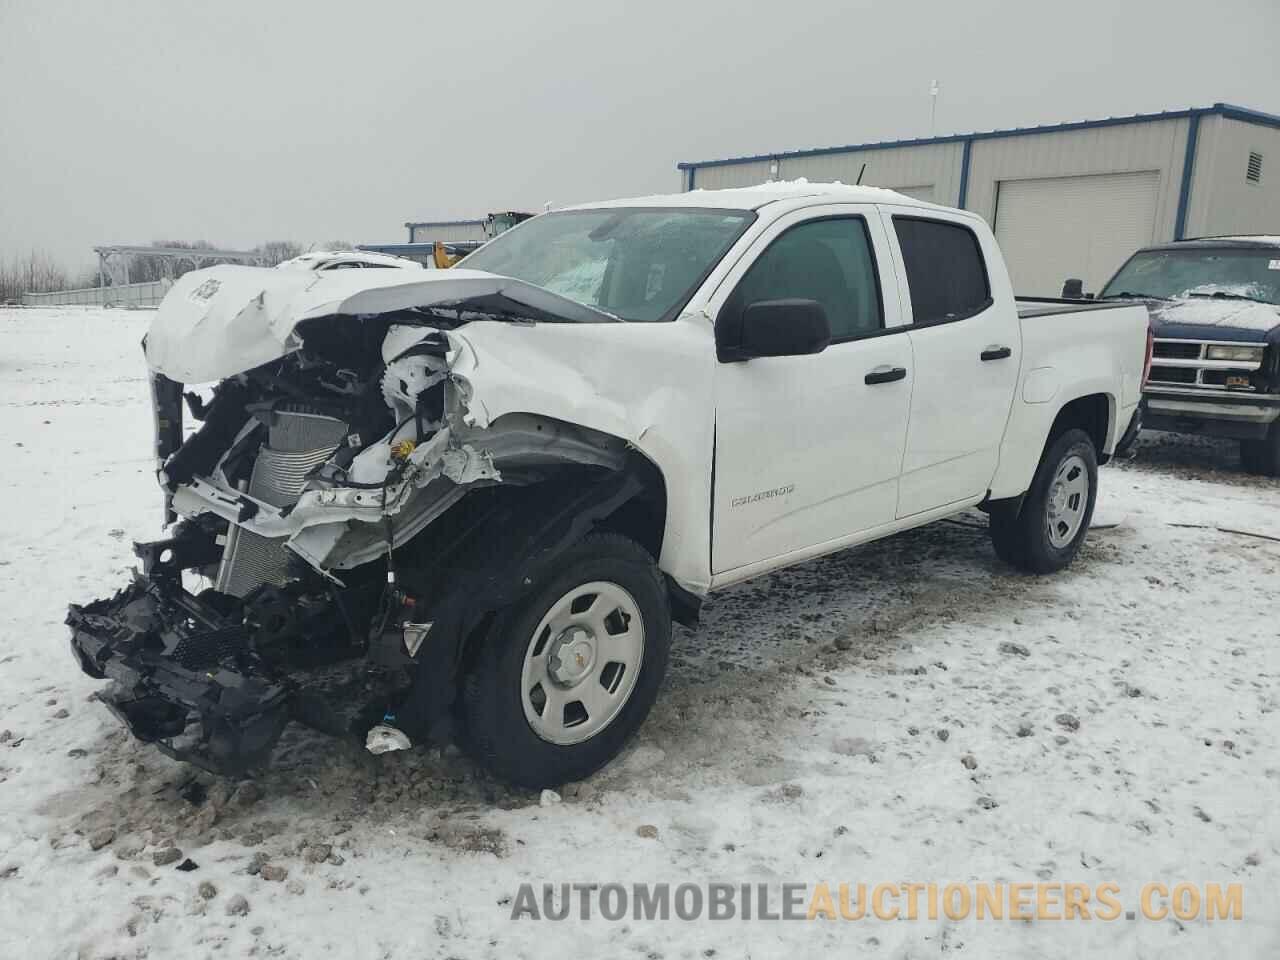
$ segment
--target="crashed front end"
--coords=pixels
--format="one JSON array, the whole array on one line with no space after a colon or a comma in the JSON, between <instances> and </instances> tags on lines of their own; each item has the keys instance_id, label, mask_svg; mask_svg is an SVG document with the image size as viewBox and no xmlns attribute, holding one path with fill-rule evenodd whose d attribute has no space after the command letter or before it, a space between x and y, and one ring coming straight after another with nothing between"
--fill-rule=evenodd
<instances>
[{"instance_id":1,"label":"crashed front end","mask_svg":"<svg viewBox=\"0 0 1280 960\"><path fill-rule=\"evenodd\" d=\"M290 718L290 685L262 663L252 651L244 625L235 623L173 583L144 573L112 598L72 608L67 618L72 630L72 648L85 672L96 679L111 678L112 684L97 696L140 740L157 744L164 753L218 772L237 773L266 759Z\"/></svg>"},{"instance_id":2,"label":"crashed front end","mask_svg":"<svg viewBox=\"0 0 1280 960\"><path fill-rule=\"evenodd\" d=\"M98 695L140 740L156 743L166 753L218 772L237 773L264 760L291 718L337 734L355 722L308 689L313 668L361 658L395 679L405 670L425 669L433 625L460 605L419 554L443 557L472 521L462 510L431 539L419 535L469 495L497 485L538 484L559 468L616 473L626 458L625 444L613 437L548 418L513 413L492 424L471 413L471 385L453 370L464 345L450 331L484 319L581 321L586 308L524 283L461 270L409 282L382 271L343 271L323 277L285 275L253 268L220 267L183 276L163 303L145 343L156 417L156 452L170 538L137 546L143 570L115 597L69 608L72 648L85 673L114 682ZM218 381L206 399L186 385ZM183 407L200 425L188 435Z\"/></svg>"}]
</instances>

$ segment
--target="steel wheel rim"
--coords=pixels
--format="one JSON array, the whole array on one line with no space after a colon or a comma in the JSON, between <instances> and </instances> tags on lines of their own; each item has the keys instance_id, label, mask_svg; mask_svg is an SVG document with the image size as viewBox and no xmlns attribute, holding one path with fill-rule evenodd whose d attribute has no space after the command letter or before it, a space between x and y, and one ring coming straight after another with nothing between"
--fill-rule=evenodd
<instances>
[{"instance_id":1,"label":"steel wheel rim","mask_svg":"<svg viewBox=\"0 0 1280 960\"><path fill-rule=\"evenodd\" d=\"M1048 493L1046 515L1048 538L1053 547L1061 549L1069 545L1081 529L1087 508L1090 489L1087 464L1081 456L1073 454L1063 460L1056 471Z\"/></svg>"},{"instance_id":2,"label":"steel wheel rim","mask_svg":"<svg viewBox=\"0 0 1280 960\"><path fill-rule=\"evenodd\" d=\"M527 642L521 676L521 701L527 722L539 738L562 746L581 743L600 733L619 715L634 689L642 664L645 640L643 618L636 600L626 589L611 581L593 581L574 587L552 604Z\"/></svg>"}]
</instances>

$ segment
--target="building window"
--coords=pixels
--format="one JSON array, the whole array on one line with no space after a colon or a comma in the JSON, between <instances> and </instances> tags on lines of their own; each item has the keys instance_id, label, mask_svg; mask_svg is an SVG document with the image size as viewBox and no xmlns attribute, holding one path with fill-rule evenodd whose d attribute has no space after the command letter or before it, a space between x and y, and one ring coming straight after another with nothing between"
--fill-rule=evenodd
<instances>
[{"instance_id":1,"label":"building window","mask_svg":"<svg viewBox=\"0 0 1280 960\"><path fill-rule=\"evenodd\" d=\"M1262 154L1255 152L1249 152L1246 176L1247 182L1258 184L1261 180L1262 162L1263 158Z\"/></svg>"}]
</instances>

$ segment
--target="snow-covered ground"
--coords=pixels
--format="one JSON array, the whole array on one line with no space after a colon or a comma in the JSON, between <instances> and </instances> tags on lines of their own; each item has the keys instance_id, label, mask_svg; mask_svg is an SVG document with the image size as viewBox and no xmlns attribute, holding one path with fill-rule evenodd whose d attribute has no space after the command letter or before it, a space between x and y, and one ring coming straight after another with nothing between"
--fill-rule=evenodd
<instances>
[{"instance_id":1,"label":"snow-covered ground","mask_svg":"<svg viewBox=\"0 0 1280 960\"><path fill-rule=\"evenodd\" d=\"M1116 956L1183 958L1280 956L1280 691L1280 543L1245 533L1280 537L1280 484L1241 475L1233 446L1157 436L1143 441L1136 462L1103 469L1098 528L1071 571L1049 580L1014 575L995 560L978 513L779 573L715 596L698 631L679 630L668 685L638 740L618 762L551 805L483 778L456 752L371 755L295 728L251 788L218 782L130 740L91 695L97 686L72 663L62 622L66 603L114 591L132 565L130 542L159 534L160 500L151 476L148 400L139 344L147 313L73 309L0 311L1 597L5 611L0 666L0 957L702 957L929 956L955 950L970 958ZM1145 881L1244 883L1243 921L1025 922L919 920L832 922L586 920L511 920L519 884L638 882L982 882L1115 880L1129 909ZM181 858L158 866L156 854L175 847ZM248 914L228 914L237 895L247 900Z\"/></svg>"}]
</instances>

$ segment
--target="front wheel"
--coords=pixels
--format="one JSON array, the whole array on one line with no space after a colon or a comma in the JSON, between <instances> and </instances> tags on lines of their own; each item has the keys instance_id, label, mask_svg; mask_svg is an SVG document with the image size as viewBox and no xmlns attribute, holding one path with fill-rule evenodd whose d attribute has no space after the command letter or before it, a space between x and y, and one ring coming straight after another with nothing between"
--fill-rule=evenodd
<instances>
[{"instance_id":1,"label":"front wheel","mask_svg":"<svg viewBox=\"0 0 1280 960\"><path fill-rule=\"evenodd\" d=\"M1097 493L1097 465L1096 452L1091 438L1083 430L1073 429L1060 434L1046 449L1021 508L1015 511L1009 504L1001 504L991 511L990 530L997 555L1012 566L1036 574L1053 573L1069 565L1078 552L1085 538L1092 518Z\"/></svg>"},{"instance_id":2,"label":"front wheel","mask_svg":"<svg viewBox=\"0 0 1280 960\"><path fill-rule=\"evenodd\" d=\"M523 601L498 615L468 657L462 692L466 744L476 760L497 776L521 787L542 788L582 779L612 760L641 725L654 702L666 669L672 620L665 585L653 559L637 543L613 533L600 532L589 535L559 558L554 568L537 579Z\"/></svg>"}]
</instances>

